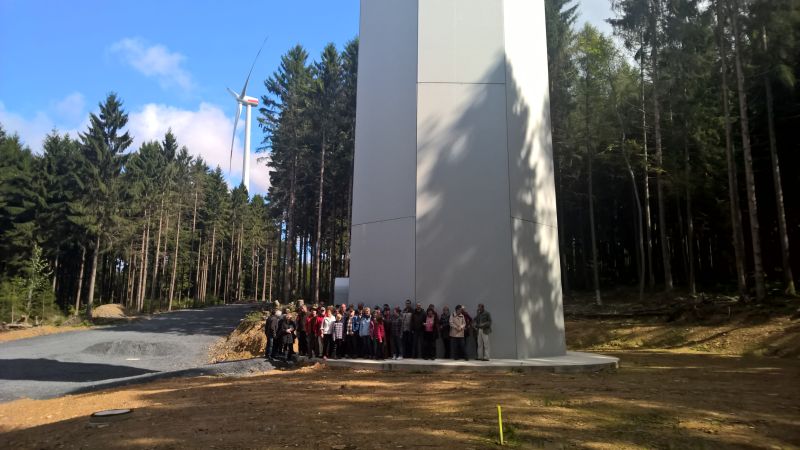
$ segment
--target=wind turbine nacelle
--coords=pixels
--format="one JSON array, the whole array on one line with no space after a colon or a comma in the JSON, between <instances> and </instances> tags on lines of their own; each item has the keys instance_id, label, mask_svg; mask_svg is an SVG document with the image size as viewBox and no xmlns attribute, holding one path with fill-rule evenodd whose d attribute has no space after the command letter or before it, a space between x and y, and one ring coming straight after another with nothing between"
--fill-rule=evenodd
<instances>
[{"instance_id":1,"label":"wind turbine nacelle","mask_svg":"<svg viewBox=\"0 0 800 450\"><path fill-rule=\"evenodd\" d=\"M257 98L252 97L248 96L244 96L243 98L242 96L242 103L246 105L253 106L258 106L259 102Z\"/></svg>"}]
</instances>

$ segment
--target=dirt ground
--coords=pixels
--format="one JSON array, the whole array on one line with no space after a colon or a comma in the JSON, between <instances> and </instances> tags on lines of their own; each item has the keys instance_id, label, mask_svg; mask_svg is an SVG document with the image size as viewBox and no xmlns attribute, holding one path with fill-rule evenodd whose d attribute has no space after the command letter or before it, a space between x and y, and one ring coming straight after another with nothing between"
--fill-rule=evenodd
<instances>
[{"instance_id":1,"label":"dirt ground","mask_svg":"<svg viewBox=\"0 0 800 450\"><path fill-rule=\"evenodd\" d=\"M6 331L0 332L0 342L4 342L46 335L73 331L77 331L89 329L88 327L80 326L76 327L68 326L57 326L44 325L30 328Z\"/></svg>"},{"instance_id":2,"label":"dirt ground","mask_svg":"<svg viewBox=\"0 0 800 450\"><path fill-rule=\"evenodd\" d=\"M739 357L629 351L615 354L623 361L617 373L575 374L460 374L382 373L310 367L292 371L278 371L242 379L216 378L179 379L51 400L22 400L0 405L0 440L5 448L299 448L330 449L445 448L459 449L496 447L496 404L502 405L507 439L517 448L800 448L800 360L787 358ZM95 411L112 408L135 408L129 419L100 427L89 425L89 414Z\"/></svg>"}]
</instances>

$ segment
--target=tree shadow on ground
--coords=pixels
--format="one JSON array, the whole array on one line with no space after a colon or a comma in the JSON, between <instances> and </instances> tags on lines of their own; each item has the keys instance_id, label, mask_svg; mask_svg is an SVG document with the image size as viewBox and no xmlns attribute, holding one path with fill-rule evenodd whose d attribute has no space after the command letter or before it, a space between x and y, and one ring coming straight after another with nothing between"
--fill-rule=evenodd
<instances>
[{"instance_id":1,"label":"tree shadow on ground","mask_svg":"<svg viewBox=\"0 0 800 450\"><path fill-rule=\"evenodd\" d=\"M49 359L1 359L0 364L0 380L15 380L61 382L88 382L131 377L155 372L155 371L131 367L106 364L90 363L65 362Z\"/></svg>"},{"instance_id":2,"label":"tree shadow on ground","mask_svg":"<svg viewBox=\"0 0 800 450\"><path fill-rule=\"evenodd\" d=\"M69 399L71 419L4 433L1 438L14 448L61 446L118 448L143 447L172 448L328 448L341 445L350 448L491 448L496 438L496 405L501 404L512 444L522 448L609 445L618 447L677 448L735 448L791 447L800 444L800 414L796 402L800 389L795 382L800 374L799 361L764 358L732 358L698 355L622 353L623 367L616 373L576 374L408 374L308 368L242 379L208 378L166 381L109 393L105 401L95 396L79 396ZM87 430L88 414L100 408L135 407L134 414L127 421ZM6 412L0 404L0 418ZM9 422L5 430L18 425Z\"/></svg>"},{"instance_id":3,"label":"tree shadow on ground","mask_svg":"<svg viewBox=\"0 0 800 450\"><path fill-rule=\"evenodd\" d=\"M193 310L182 310L159 314L123 325L109 326L101 329L105 331L157 333L184 335L226 336L232 332L246 314L258 306L255 305L226 305L228 306L215 307Z\"/></svg>"}]
</instances>

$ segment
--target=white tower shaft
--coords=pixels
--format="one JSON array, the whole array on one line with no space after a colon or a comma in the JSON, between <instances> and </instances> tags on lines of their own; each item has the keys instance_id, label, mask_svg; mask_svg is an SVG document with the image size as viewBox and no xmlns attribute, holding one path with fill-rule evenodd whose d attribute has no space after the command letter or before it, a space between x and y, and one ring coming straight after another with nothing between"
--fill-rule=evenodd
<instances>
[{"instance_id":1,"label":"white tower shaft","mask_svg":"<svg viewBox=\"0 0 800 450\"><path fill-rule=\"evenodd\" d=\"M250 190L250 158L251 136L251 112L252 106L249 104L246 105L245 132L245 137L243 153L243 164L242 181L249 194Z\"/></svg>"},{"instance_id":2,"label":"white tower shaft","mask_svg":"<svg viewBox=\"0 0 800 450\"><path fill-rule=\"evenodd\" d=\"M361 9L349 299L401 305L405 298L443 306L465 305L471 314L483 302L494 318L491 334L493 357L522 359L566 354L550 124L544 0L361 0Z\"/></svg>"}]
</instances>

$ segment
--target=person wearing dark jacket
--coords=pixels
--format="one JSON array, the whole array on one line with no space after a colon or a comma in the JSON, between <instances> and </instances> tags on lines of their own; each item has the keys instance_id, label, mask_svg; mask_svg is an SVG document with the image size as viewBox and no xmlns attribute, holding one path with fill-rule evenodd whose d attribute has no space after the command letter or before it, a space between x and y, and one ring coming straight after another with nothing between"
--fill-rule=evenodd
<instances>
[{"instance_id":1,"label":"person wearing dark jacket","mask_svg":"<svg viewBox=\"0 0 800 450\"><path fill-rule=\"evenodd\" d=\"M477 359L484 361L489 361L490 357L490 347L489 336L491 332L492 319L490 313L486 311L483 304L479 304L476 315L473 322L475 330L477 331Z\"/></svg>"},{"instance_id":2,"label":"person wearing dark jacket","mask_svg":"<svg viewBox=\"0 0 800 450\"><path fill-rule=\"evenodd\" d=\"M304 304L300 308L295 321L297 328L296 332L298 341L298 351L299 355L304 356L308 356L308 343L306 331L306 324L307 308Z\"/></svg>"},{"instance_id":3,"label":"person wearing dark jacket","mask_svg":"<svg viewBox=\"0 0 800 450\"><path fill-rule=\"evenodd\" d=\"M444 358L448 360L451 356L450 326L449 323L450 317L450 313L449 306L445 305L442 309L442 312L439 319L439 332L443 343L444 351Z\"/></svg>"},{"instance_id":4,"label":"person wearing dark jacket","mask_svg":"<svg viewBox=\"0 0 800 450\"><path fill-rule=\"evenodd\" d=\"M423 309L421 303L416 303L416 307L412 313L411 328L413 340L412 358L420 358L422 354L423 339L424 333L424 325L427 315Z\"/></svg>"},{"instance_id":5,"label":"person wearing dark jacket","mask_svg":"<svg viewBox=\"0 0 800 450\"><path fill-rule=\"evenodd\" d=\"M267 340L265 350L265 357L268 359L272 359L275 355L275 349L277 346L276 338L278 333L278 325L280 318L277 311L272 311L271 315L267 319L265 323L265 332Z\"/></svg>"},{"instance_id":6,"label":"person wearing dark jacket","mask_svg":"<svg viewBox=\"0 0 800 450\"><path fill-rule=\"evenodd\" d=\"M286 362L290 361L294 353L293 348L296 325L294 320L288 314L284 314L284 318L280 321L279 337L282 348L281 355Z\"/></svg>"}]
</instances>

